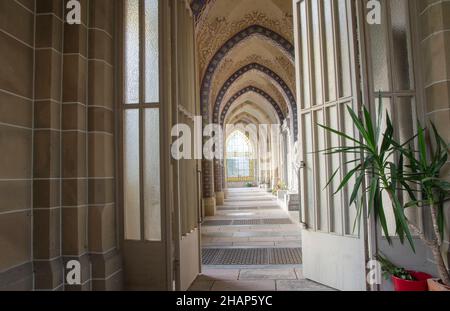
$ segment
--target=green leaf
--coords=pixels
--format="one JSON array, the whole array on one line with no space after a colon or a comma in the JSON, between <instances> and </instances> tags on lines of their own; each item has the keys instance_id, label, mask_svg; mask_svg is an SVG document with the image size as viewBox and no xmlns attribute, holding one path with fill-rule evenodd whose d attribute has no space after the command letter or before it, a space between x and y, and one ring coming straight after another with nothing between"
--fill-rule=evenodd
<instances>
[{"instance_id":1,"label":"green leaf","mask_svg":"<svg viewBox=\"0 0 450 311\"><path fill-rule=\"evenodd\" d=\"M334 194L335 195L339 192L347 185L349 181L358 170L360 169L361 165L358 165L348 173L346 175L342 181L340 185Z\"/></svg>"},{"instance_id":2,"label":"green leaf","mask_svg":"<svg viewBox=\"0 0 450 311\"><path fill-rule=\"evenodd\" d=\"M370 139L372 145L375 146L376 146L377 142L377 138L375 135L375 131L373 127L372 118L369 112L365 106L363 107L364 113L364 117L367 130L368 136Z\"/></svg>"},{"instance_id":3,"label":"green leaf","mask_svg":"<svg viewBox=\"0 0 450 311\"><path fill-rule=\"evenodd\" d=\"M356 114L350 106L347 106L347 109L352 119L354 124L357 128L359 132L363 137L367 144L367 145L372 152L375 152L375 147L374 142L370 137L367 131L364 127L363 123Z\"/></svg>"},{"instance_id":4,"label":"green leaf","mask_svg":"<svg viewBox=\"0 0 450 311\"><path fill-rule=\"evenodd\" d=\"M340 171L340 166L332 175L329 180L327 184L323 190L325 190L332 182L336 176L339 171Z\"/></svg>"},{"instance_id":5,"label":"green leaf","mask_svg":"<svg viewBox=\"0 0 450 311\"><path fill-rule=\"evenodd\" d=\"M419 159L422 166L423 167L427 166L426 165L426 161L427 157L426 152L426 144L424 130L420 124L419 125L418 135L419 153Z\"/></svg>"},{"instance_id":6,"label":"green leaf","mask_svg":"<svg viewBox=\"0 0 450 311\"><path fill-rule=\"evenodd\" d=\"M365 176L364 172L357 177L357 178L355 182L351 196L349 205L352 205L355 201L358 195L358 193L360 190L363 180Z\"/></svg>"}]
</instances>

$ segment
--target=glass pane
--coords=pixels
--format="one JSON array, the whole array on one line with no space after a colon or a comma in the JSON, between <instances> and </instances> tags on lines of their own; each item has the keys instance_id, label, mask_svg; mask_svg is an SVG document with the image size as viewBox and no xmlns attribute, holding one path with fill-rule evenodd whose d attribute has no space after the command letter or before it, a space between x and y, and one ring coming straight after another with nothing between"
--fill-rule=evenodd
<instances>
[{"instance_id":1,"label":"glass pane","mask_svg":"<svg viewBox=\"0 0 450 311\"><path fill-rule=\"evenodd\" d=\"M324 22L325 30L325 35L326 39L325 41L327 57L326 58L327 87L327 101L332 101L336 100L336 79L334 49L333 21L332 4L331 0L323 0L324 8L325 24Z\"/></svg>"},{"instance_id":2,"label":"glass pane","mask_svg":"<svg viewBox=\"0 0 450 311\"><path fill-rule=\"evenodd\" d=\"M125 7L125 102L128 104L134 104L139 103L139 78L140 74L139 67L139 51L140 47L139 40L139 0L127 0Z\"/></svg>"},{"instance_id":3,"label":"glass pane","mask_svg":"<svg viewBox=\"0 0 450 311\"><path fill-rule=\"evenodd\" d=\"M158 14L159 16L158 0L145 0L145 101L148 103L155 103L159 102L159 21Z\"/></svg>"},{"instance_id":4,"label":"glass pane","mask_svg":"<svg viewBox=\"0 0 450 311\"><path fill-rule=\"evenodd\" d=\"M347 22L347 0L340 0L336 2L339 4L339 27L340 59L340 89L341 87L340 97L344 97L351 96L351 84L350 61L349 34Z\"/></svg>"},{"instance_id":5,"label":"glass pane","mask_svg":"<svg viewBox=\"0 0 450 311\"><path fill-rule=\"evenodd\" d=\"M345 202L344 206L345 210L345 233L349 235L358 235L358 227L354 227L357 214L357 208L355 204L349 205L353 187L356 181L355 175L350 180L347 187L345 187ZM351 103L346 103L341 105L341 116L343 120L342 124L343 124L344 129L343 129L346 134L351 137L355 137L355 133L354 124L350 115L347 110L347 106L353 107ZM358 155L352 154L346 154L344 160L345 164L344 169L345 167L344 176L353 169L354 169L357 164L355 162L347 163L356 159ZM345 140L343 145L350 147L355 145L354 143L348 140Z\"/></svg>"},{"instance_id":6,"label":"glass pane","mask_svg":"<svg viewBox=\"0 0 450 311\"><path fill-rule=\"evenodd\" d=\"M303 96L302 107L307 108L311 106L310 99L310 92L309 59L308 37L307 20L306 1L302 1L300 4L300 16L301 38L301 48L302 58L301 65L303 69L302 72L302 76Z\"/></svg>"},{"instance_id":7,"label":"glass pane","mask_svg":"<svg viewBox=\"0 0 450 311\"><path fill-rule=\"evenodd\" d=\"M304 170L306 187L307 193L302 194L306 196L307 208L306 206L307 214L307 222L310 227L316 229L315 220L315 210L314 187L314 181L315 183L313 161L314 157L313 152L312 127L312 118L310 113L303 115L302 122L304 137L304 159L306 159L306 166Z\"/></svg>"},{"instance_id":8,"label":"glass pane","mask_svg":"<svg viewBox=\"0 0 450 311\"><path fill-rule=\"evenodd\" d=\"M408 5L406 0L390 0L389 2L390 6L393 41L393 49L395 77L395 85L397 90L411 90L411 67L410 63L411 57L409 30L408 23L409 25L408 12Z\"/></svg>"},{"instance_id":9,"label":"glass pane","mask_svg":"<svg viewBox=\"0 0 450 311\"><path fill-rule=\"evenodd\" d=\"M328 212L327 191L326 187L328 183L325 162L326 164L326 156L323 151L326 149L325 138L325 133L323 128L319 126L315 125L314 127L315 131L316 145L315 152L317 165L316 166L316 176L318 179L317 184L316 195L319 201L317 204L319 212L319 230L327 232L328 230ZM322 110L320 110L315 112L315 120L316 124L324 125L324 114Z\"/></svg>"},{"instance_id":10,"label":"glass pane","mask_svg":"<svg viewBox=\"0 0 450 311\"><path fill-rule=\"evenodd\" d=\"M386 19L384 15L384 6L383 9L382 24L369 25L370 43L370 49L372 65L372 71L374 83L374 92L383 91L389 91L390 89L389 85L388 62L388 52L386 43L387 41L387 30ZM381 2L382 6L386 4L383 2L385 1Z\"/></svg>"},{"instance_id":11,"label":"glass pane","mask_svg":"<svg viewBox=\"0 0 450 311\"><path fill-rule=\"evenodd\" d=\"M159 109L145 109L145 122L144 137L145 141L144 154L144 195L145 199L144 208L145 239L149 241L160 241L162 237L161 234L161 203L160 180L160 132Z\"/></svg>"},{"instance_id":12,"label":"glass pane","mask_svg":"<svg viewBox=\"0 0 450 311\"><path fill-rule=\"evenodd\" d=\"M314 0L311 2L312 16L312 26L313 38L314 60L314 70L315 92L315 98L313 104L316 105L323 105L322 86L322 77L321 56L320 33L320 29L319 4L319 0Z\"/></svg>"},{"instance_id":13,"label":"glass pane","mask_svg":"<svg viewBox=\"0 0 450 311\"><path fill-rule=\"evenodd\" d=\"M409 97L400 97L396 99L395 106L395 115L396 115L394 123L396 127L397 138L402 144L410 140L414 135L415 131L415 121L416 119L414 106L415 102L413 98ZM418 216L418 209L407 209L406 214L409 220L417 224ZM410 200L407 192L404 192L402 200L404 204ZM410 184L410 188L414 188L414 184ZM410 165L406 161L405 166Z\"/></svg>"},{"instance_id":14,"label":"glass pane","mask_svg":"<svg viewBox=\"0 0 450 311\"><path fill-rule=\"evenodd\" d=\"M391 207L392 205L391 201L386 192L383 192L382 200L386 216L388 230L390 235L393 236L395 235L396 231L395 229L396 227L395 219L393 211ZM382 129L381 133L385 132L386 126L386 113L388 113L392 121L393 115L393 109L390 98L382 98ZM387 159L389 161L394 161L393 155ZM380 100L376 99L377 109L378 110L378 104ZM377 115L381 112L377 110ZM383 236L385 235L383 231Z\"/></svg>"},{"instance_id":15,"label":"glass pane","mask_svg":"<svg viewBox=\"0 0 450 311\"><path fill-rule=\"evenodd\" d=\"M124 209L125 235L125 239L130 240L141 240L140 213L140 165L139 150L140 146L139 141L139 112L136 108L132 110L126 110L124 120Z\"/></svg>"},{"instance_id":16,"label":"glass pane","mask_svg":"<svg viewBox=\"0 0 450 311\"><path fill-rule=\"evenodd\" d=\"M341 192L336 193L336 195L331 195L339 188L340 180L341 173L338 173L331 183L329 187L330 199L330 218L332 222L331 225L331 231L338 234L342 234L342 213ZM339 129L337 114L338 115L337 107L333 106L327 110L327 116L328 124L331 128L335 129ZM340 168L340 158L339 154L328 155L328 161L330 168L328 174L329 179L335 171ZM336 147L340 146L339 137L338 135L327 132L328 147Z\"/></svg>"}]
</instances>

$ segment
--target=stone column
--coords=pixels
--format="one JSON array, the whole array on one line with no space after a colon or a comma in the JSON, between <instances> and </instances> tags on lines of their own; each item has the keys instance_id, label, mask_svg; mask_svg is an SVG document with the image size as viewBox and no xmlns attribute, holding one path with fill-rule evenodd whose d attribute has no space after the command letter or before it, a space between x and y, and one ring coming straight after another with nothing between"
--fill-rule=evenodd
<instances>
[{"instance_id":1,"label":"stone column","mask_svg":"<svg viewBox=\"0 0 450 311\"><path fill-rule=\"evenodd\" d=\"M216 212L216 202L214 190L214 177L213 173L214 169L213 161L207 160L202 160L202 168L203 190L203 203L205 211L206 216L214 216Z\"/></svg>"},{"instance_id":2,"label":"stone column","mask_svg":"<svg viewBox=\"0 0 450 311\"><path fill-rule=\"evenodd\" d=\"M92 290L113 290L120 289L122 285L122 269L121 258L117 250L116 226L115 165L115 149L114 116L115 112L114 97L114 24L115 7L110 0L89 0L88 32L89 37L88 46L88 63L89 67L88 76L88 174L89 181L88 186L88 237L90 258L92 263Z\"/></svg>"},{"instance_id":3,"label":"stone column","mask_svg":"<svg viewBox=\"0 0 450 311\"><path fill-rule=\"evenodd\" d=\"M62 229L62 250L65 262L73 260L77 260L81 265L81 285L65 285L65 290L91 290L91 264L88 253L87 228L88 217L87 196L87 189L88 185L87 174L87 81L88 62L87 58L88 36L87 26L88 0L81 1L82 16L81 25L64 23L64 30L63 94L62 117Z\"/></svg>"},{"instance_id":4,"label":"stone column","mask_svg":"<svg viewBox=\"0 0 450 311\"><path fill-rule=\"evenodd\" d=\"M219 206L224 204L224 197L223 186L222 181L223 183L222 173L222 169L221 160L214 160L214 188L216 201L216 205Z\"/></svg>"},{"instance_id":5,"label":"stone column","mask_svg":"<svg viewBox=\"0 0 450 311\"><path fill-rule=\"evenodd\" d=\"M418 6L420 43L422 55L423 85L425 86L426 114L428 120L433 122L444 139L448 144L450 141L450 127L448 126L450 118L450 13L450 2L446 1L431 0L429 1L417 1ZM450 244L449 240L450 232L445 235L445 245L443 250L447 253L446 260L450 263ZM447 180L450 181L450 163L447 164L444 174ZM450 214L447 214L447 220L450 220ZM447 206L447 213L449 209Z\"/></svg>"},{"instance_id":6,"label":"stone column","mask_svg":"<svg viewBox=\"0 0 450 311\"><path fill-rule=\"evenodd\" d=\"M61 145L61 130L62 74L63 18L63 1L36 1L36 36L35 63L34 144L33 221L33 244L35 279L35 290L64 290L63 266L61 244Z\"/></svg>"},{"instance_id":7,"label":"stone column","mask_svg":"<svg viewBox=\"0 0 450 311\"><path fill-rule=\"evenodd\" d=\"M206 216L214 216L216 212L216 201L214 189L215 184L214 183L214 162L211 160L206 160L203 154L202 167L202 172L203 194L203 204ZM203 116L203 128L211 122L208 117ZM207 142L207 138L203 137L203 146Z\"/></svg>"}]
</instances>

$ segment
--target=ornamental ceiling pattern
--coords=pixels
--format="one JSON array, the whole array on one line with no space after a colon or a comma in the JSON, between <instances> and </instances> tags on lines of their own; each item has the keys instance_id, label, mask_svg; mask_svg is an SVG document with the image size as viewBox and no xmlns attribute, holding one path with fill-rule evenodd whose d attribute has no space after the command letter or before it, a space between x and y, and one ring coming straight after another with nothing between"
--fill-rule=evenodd
<instances>
[{"instance_id":1,"label":"ornamental ceiling pattern","mask_svg":"<svg viewBox=\"0 0 450 311\"><path fill-rule=\"evenodd\" d=\"M202 14L197 23L196 30L197 41L199 56L200 71L203 75L207 65L217 51L227 40L240 31L250 26L255 25L263 26L281 35L293 44L294 44L291 0L216 0L208 4L208 14Z\"/></svg>"},{"instance_id":2,"label":"ornamental ceiling pattern","mask_svg":"<svg viewBox=\"0 0 450 311\"><path fill-rule=\"evenodd\" d=\"M294 42L293 29L292 0L191 0L191 6L195 19L196 34L201 90L201 102L202 116L206 122L211 122L213 118L220 117L223 108L238 91L250 87L255 87L271 98L263 107L270 110L270 101L277 104L283 115L291 114L291 118L296 120L297 115L295 93ZM254 65L257 70L240 70ZM298 124L293 125L296 133ZM262 96L258 101L264 101Z\"/></svg>"},{"instance_id":3,"label":"ornamental ceiling pattern","mask_svg":"<svg viewBox=\"0 0 450 311\"><path fill-rule=\"evenodd\" d=\"M251 86L243 89L233 95L227 103L224 108L221 114L220 119L220 124L223 125L225 120L225 117L227 113L234 103L243 95L250 92L255 93L259 95L264 98L264 100L268 102L276 112L279 119L280 124L284 118L284 114L279 106L271 96L262 90L258 88ZM216 124L218 120L216 119L213 120Z\"/></svg>"},{"instance_id":4,"label":"ornamental ceiling pattern","mask_svg":"<svg viewBox=\"0 0 450 311\"><path fill-rule=\"evenodd\" d=\"M257 63L269 68L284 80L291 90L295 90L295 82L293 78L295 75L295 68L291 62L279 52L280 55L274 55L275 57L270 58L254 53L247 56L243 59L240 59L233 56L224 58L220 66L212 78L211 93L210 92L209 102L214 102L221 87L228 77L240 68L252 63ZM234 55L234 52L230 53Z\"/></svg>"},{"instance_id":5,"label":"ornamental ceiling pattern","mask_svg":"<svg viewBox=\"0 0 450 311\"><path fill-rule=\"evenodd\" d=\"M279 85L280 89L286 95L289 105L289 110L292 114L292 119L297 121L297 107L294 95L292 92L282 79L275 73L268 68L256 63L252 63L240 69L231 76L224 84L222 88L219 92L217 99L214 104L213 109L213 118L215 118L219 115L224 96L227 94L228 90L232 87L236 80L248 72L255 70L259 71L267 76L267 79L272 80ZM298 128L298 125L295 121L292 125L294 134L296 137Z\"/></svg>"},{"instance_id":6,"label":"ornamental ceiling pattern","mask_svg":"<svg viewBox=\"0 0 450 311\"><path fill-rule=\"evenodd\" d=\"M224 96L222 102L221 109L227 103L234 94L240 90L249 86L253 86L263 90L271 96L279 105L282 109L283 113L287 115L289 110L288 105L285 99L277 87L270 82L264 74L260 73L253 74L250 72L248 73L253 75L249 78L244 75L237 80L228 90Z\"/></svg>"},{"instance_id":7,"label":"ornamental ceiling pattern","mask_svg":"<svg viewBox=\"0 0 450 311\"><path fill-rule=\"evenodd\" d=\"M265 97L263 97L259 94L255 92L247 92L233 100L233 104L229 107L227 112L223 114L225 117L225 124L230 124L229 120L233 117L240 114L240 112L244 111L252 114L256 116L259 114L264 116L264 118L256 117L259 121L258 124L276 124L281 121L275 110L271 107L270 103L266 100L260 100ZM268 121L270 123L263 123Z\"/></svg>"},{"instance_id":8,"label":"ornamental ceiling pattern","mask_svg":"<svg viewBox=\"0 0 450 311\"><path fill-rule=\"evenodd\" d=\"M229 111L225 119L224 124L235 124L243 121L252 120L250 123L255 125L262 124L275 124L280 121L278 117L273 112L268 112L267 107L255 104L253 100L246 100L237 105L234 105Z\"/></svg>"}]
</instances>

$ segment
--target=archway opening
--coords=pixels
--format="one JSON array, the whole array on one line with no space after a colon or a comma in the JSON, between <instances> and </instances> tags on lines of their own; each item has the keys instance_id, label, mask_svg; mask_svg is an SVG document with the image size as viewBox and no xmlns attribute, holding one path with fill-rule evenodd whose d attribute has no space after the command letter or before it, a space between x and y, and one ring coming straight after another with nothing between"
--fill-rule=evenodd
<instances>
[{"instance_id":1,"label":"archway opening","mask_svg":"<svg viewBox=\"0 0 450 311\"><path fill-rule=\"evenodd\" d=\"M229 188L234 188L246 186L254 186L256 181L254 147L249 138L240 131L237 130L230 134L226 142L226 180Z\"/></svg>"}]
</instances>

